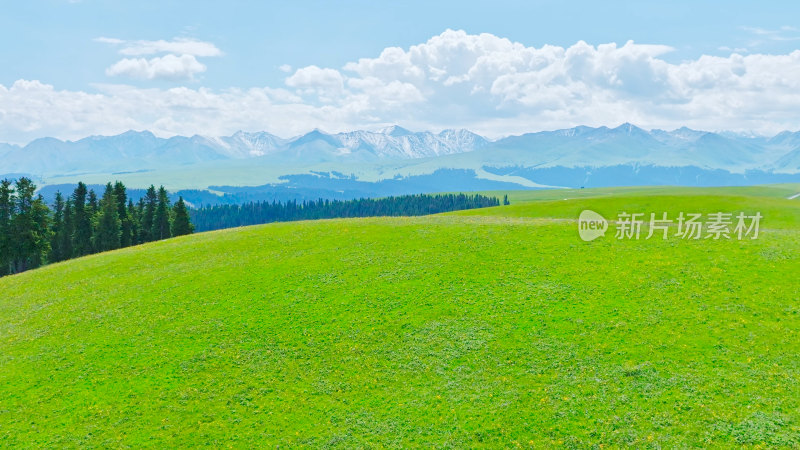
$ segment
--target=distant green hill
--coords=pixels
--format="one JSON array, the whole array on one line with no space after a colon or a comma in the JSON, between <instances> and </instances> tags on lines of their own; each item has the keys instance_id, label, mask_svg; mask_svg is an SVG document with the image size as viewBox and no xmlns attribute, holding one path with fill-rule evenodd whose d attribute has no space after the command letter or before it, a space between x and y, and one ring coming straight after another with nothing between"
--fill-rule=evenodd
<instances>
[{"instance_id":1,"label":"distant green hill","mask_svg":"<svg viewBox=\"0 0 800 450\"><path fill-rule=\"evenodd\" d=\"M799 185L747 188L639 188L510 192L512 205L417 218L376 218L284 223L203 233L91 256L0 279L0 445L45 447L310 446L320 447L473 446L666 447L799 446L800 435L800 199L787 200ZM758 240L616 240L612 232L592 243L579 240L575 220L582 209L592 209L613 220L619 212L759 212L764 216Z\"/></svg>"}]
</instances>

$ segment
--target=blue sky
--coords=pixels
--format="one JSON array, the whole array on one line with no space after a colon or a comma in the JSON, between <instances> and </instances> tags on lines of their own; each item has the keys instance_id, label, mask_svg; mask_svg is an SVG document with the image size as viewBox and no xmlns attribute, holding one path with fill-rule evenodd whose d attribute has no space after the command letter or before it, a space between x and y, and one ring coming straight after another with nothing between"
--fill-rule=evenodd
<instances>
[{"instance_id":1,"label":"blue sky","mask_svg":"<svg viewBox=\"0 0 800 450\"><path fill-rule=\"evenodd\" d=\"M472 127L493 135L623 119L649 127L688 125L770 133L783 128L800 128L791 118L798 112L794 103L785 104L785 80L762 88L781 99L780 115L765 105L752 107L756 86L744 79L727 81L718 75L696 82L716 66L728 64L733 76L770 70L787 62L752 58L742 63L730 56L771 55L789 57L800 45L800 4L793 2L710 1L706 2L585 2L529 1L458 2L292 1L269 2L33 0L7 3L0 18L0 98L0 142L21 142L44 135L71 138L98 133L114 133L127 127L152 129L162 135L208 131L223 134L242 128L258 128L285 135L303 131L303 124L334 131L346 128L379 126L394 121L417 128ZM613 42L620 49L628 42L659 45L661 49L631 48L591 67L584 65L585 74L571 72L559 90L543 89L557 85L564 77L541 78L541 70L513 81L503 80L502 67L481 84L465 80L467 68L458 65L473 64L480 55L509 55L484 39L479 52L445 69L456 71L437 86L401 75L367 70L356 73L345 68L363 58L377 60L386 47L405 49L427 43L448 30L466 33L454 40L466 41L481 33L535 50L548 46L570 49L581 41L593 48ZM142 97L186 88L187 98L203 94L225 96L206 103L169 104L156 111L144 109ZM229 111L250 100L269 103L276 110L260 119L243 121ZM707 115L725 111L736 105L744 105L740 115L713 121ZM628 55L657 60L653 70L633 67ZM34 108L44 102L71 119L55 119ZM442 69L429 62L422 69L429 81ZM268 101L246 94L247 89L268 89ZM685 104L706 102L694 109L665 108L670 102ZM451 93L452 83L472 83L470 88ZM725 58L727 62L702 63L704 55ZM108 117L108 108L124 110L124 117ZM598 85L597 72L614 73ZM691 75L679 65L697 62ZM560 92L573 103L552 100ZM209 127L214 116L224 116L218 125ZM213 114L201 118L201 111L216 108ZM576 113L595 109L594 116ZM197 108L191 115L184 111L193 105ZM471 101L459 102L466 92ZM521 65L506 70L522 72ZM90 101L83 96L103 96ZM321 69L300 72L309 66ZM718 89L710 93L708 82Z\"/></svg>"}]
</instances>

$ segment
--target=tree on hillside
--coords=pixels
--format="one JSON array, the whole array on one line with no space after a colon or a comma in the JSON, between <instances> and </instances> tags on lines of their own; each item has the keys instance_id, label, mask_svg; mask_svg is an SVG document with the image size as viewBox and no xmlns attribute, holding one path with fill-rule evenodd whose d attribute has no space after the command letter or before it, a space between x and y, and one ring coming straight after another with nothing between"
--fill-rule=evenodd
<instances>
[{"instance_id":1,"label":"tree on hillside","mask_svg":"<svg viewBox=\"0 0 800 450\"><path fill-rule=\"evenodd\" d=\"M158 192L158 201L153 221L152 235L154 240L159 240L171 237L170 222L170 208L168 196L166 189L161 185Z\"/></svg>"},{"instance_id":2,"label":"tree on hillside","mask_svg":"<svg viewBox=\"0 0 800 450\"><path fill-rule=\"evenodd\" d=\"M72 196L74 212L74 227L72 247L73 249L73 256L81 256L89 254L92 252L91 238L92 234L90 209L86 205L87 193L87 188L84 183L79 182Z\"/></svg>"},{"instance_id":3,"label":"tree on hillside","mask_svg":"<svg viewBox=\"0 0 800 450\"><path fill-rule=\"evenodd\" d=\"M118 204L116 195L111 183L108 183L99 206L95 221L94 245L95 251L106 251L116 249L120 247L120 242L121 226L118 211Z\"/></svg>"},{"instance_id":4,"label":"tree on hillside","mask_svg":"<svg viewBox=\"0 0 800 450\"><path fill-rule=\"evenodd\" d=\"M63 260L70 259L73 254L73 249L74 219L72 202L74 201L70 198L67 198L64 207L63 218L59 233L56 237L56 244L59 248L58 252Z\"/></svg>"},{"instance_id":5,"label":"tree on hillside","mask_svg":"<svg viewBox=\"0 0 800 450\"><path fill-rule=\"evenodd\" d=\"M11 225L11 219L13 214L15 197L11 181L4 178L0 183L0 276L10 273L11 257L11 241L10 237Z\"/></svg>"},{"instance_id":6,"label":"tree on hillside","mask_svg":"<svg viewBox=\"0 0 800 450\"><path fill-rule=\"evenodd\" d=\"M117 210L120 223L120 247L126 247L133 244L132 229L133 224L128 214L127 205L127 194L125 185L121 182L117 181L114 186L114 194L117 204Z\"/></svg>"},{"instance_id":7,"label":"tree on hillside","mask_svg":"<svg viewBox=\"0 0 800 450\"><path fill-rule=\"evenodd\" d=\"M180 236L190 234L193 232L193 226L191 223L188 210L182 197L179 197L179 199L174 206L173 209L172 236Z\"/></svg>"},{"instance_id":8,"label":"tree on hillside","mask_svg":"<svg viewBox=\"0 0 800 450\"><path fill-rule=\"evenodd\" d=\"M152 184L147 190L144 198L140 201L141 211L141 243L153 241L154 240L152 232L153 232L153 228L154 218L158 200L158 197L154 186Z\"/></svg>"},{"instance_id":9,"label":"tree on hillside","mask_svg":"<svg viewBox=\"0 0 800 450\"><path fill-rule=\"evenodd\" d=\"M49 210L41 196L34 198L35 186L29 178L21 177L15 184L16 198L11 224L10 236L11 242L10 255L11 259L10 272L15 273L37 267L45 263L50 247Z\"/></svg>"},{"instance_id":10,"label":"tree on hillside","mask_svg":"<svg viewBox=\"0 0 800 450\"><path fill-rule=\"evenodd\" d=\"M50 252L51 233L50 228L50 218L51 212L42 195L38 195L34 201L32 207L32 220L34 237L32 237L33 245L31 249L31 253L27 255L29 259L28 268L34 268L48 263L47 258Z\"/></svg>"},{"instance_id":11,"label":"tree on hillside","mask_svg":"<svg viewBox=\"0 0 800 450\"><path fill-rule=\"evenodd\" d=\"M93 217L97 213L99 208L99 204L97 196L93 189L89 189L88 193L87 208L89 212L89 217Z\"/></svg>"},{"instance_id":12,"label":"tree on hillside","mask_svg":"<svg viewBox=\"0 0 800 450\"><path fill-rule=\"evenodd\" d=\"M80 181L71 195L66 198L58 191L51 211L41 195L35 196L36 187L30 179L22 177L14 183L9 180L0 180L0 276L11 274L34 268L49 262L55 262L89 254L98 251L105 251L139 243L139 236L146 232L150 237L167 238L171 236L173 227L178 234L192 233L193 226L189 219L189 213L183 200L171 209L167 191L162 187L157 191L151 186L147 199L142 198L137 206L128 197L123 183L107 184L101 200ZM150 228L143 230L140 219L149 209Z\"/></svg>"},{"instance_id":13,"label":"tree on hillside","mask_svg":"<svg viewBox=\"0 0 800 450\"><path fill-rule=\"evenodd\" d=\"M408 195L375 199L366 198L349 200L328 200L304 201L300 203L293 200L286 202L253 202L241 205L219 205L191 210L190 214L194 228L201 231L279 221L303 220L342 217L393 216L408 216L430 214L464 209L488 207L501 205L499 199L478 194L473 195L461 194L438 194L434 195Z\"/></svg>"},{"instance_id":14,"label":"tree on hillside","mask_svg":"<svg viewBox=\"0 0 800 450\"><path fill-rule=\"evenodd\" d=\"M66 258L61 252L60 240L63 234L64 220L64 212L65 204L63 196L60 192L56 192L51 229L51 246L49 261L54 262L60 261Z\"/></svg>"},{"instance_id":15,"label":"tree on hillside","mask_svg":"<svg viewBox=\"0 0 800 450\"><path fill-rule=\"evenodd\" d=\"M130 226L130 245L135 245L140 243L140 220L139 212L130 198L127 206L127 218L129 222Z\"/></svg>"},{"instance_id":16,"label":"tree on hillside","mask_svg":"<svg viewBox=\"0 0 800 450\"><path fill-rule=\"evenodd\" d=\"M141 197L135 205L135 216L137 219L138 230L136 243L139 244L146 242L145 238L148 233L144 229L144 214L146 209L145 204L145 197Z\"/></svg>"}]
</instances>

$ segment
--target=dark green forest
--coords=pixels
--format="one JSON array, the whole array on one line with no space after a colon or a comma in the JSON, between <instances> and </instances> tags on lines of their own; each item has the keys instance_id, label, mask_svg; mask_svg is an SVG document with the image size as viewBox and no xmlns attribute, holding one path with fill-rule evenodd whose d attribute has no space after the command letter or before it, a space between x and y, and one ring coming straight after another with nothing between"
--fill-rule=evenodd
<instances>
[{"instance_id":1,"label":"dark green forest","mask_svg":"<svg viewBox=\"0 0 800 450\"><path fill-rule=\"evenodd\" d=\"M0 180L0 276L17 273L51 263L91 254L192 233L194 228L190 221L187 206L181 198L172 206L163 186L157 189L152 185L136 204L128 198L126 187L121 182L107 183L101 198L83 183L79 183L70 196L66 197L57 192L53 206L48 206L41 195L35 195L36 186L30 179L22 177L15 182Z\"/></svg>"},{"instance_id":2,"label":"dark green forest","mask_svg":"<svg viewBox=\"0 0 800 450\"><path fill-rule=\"evenodd\" d=\"M188 234L198 231L204 231L274 222L336 218L382 216L413 216L501 205L496 197L463 194L411 195L374 199L271 202L254 202L241 205L220 205L195 209L189 209L182 197L173 205L165 188L151 186L137 202L129 197L125 186L122 182L108 183L101 196L81 182L68 197L57 191L52 205L48 205L41 195L36 195L36 185L29 179L24 177L14 181L0 180L0 276L18 273L52 263L92 254ZM502 203L509 204L505 197Z\"/></svg>"},{"instance_id":3,"label":"dark green forest","mask_svg":"<svg viewBox=\"0 0 800 450\"><path fill-rule=\"evenodd\" d=\"M427 194L396 196L376 199L366 198L351 200L323 200L298 202L294 201L282 202L252 202L240 205L219 205L190 210L191 221L198 231L204 231L275 222L337 218L346 218L384 216L415 216L433 214L451 211L496 206L500 205L499 199L478 194L470 195L462 194ZM503 204L508 204L507 195L503 200Z\"/></svg>"}]
</instances>

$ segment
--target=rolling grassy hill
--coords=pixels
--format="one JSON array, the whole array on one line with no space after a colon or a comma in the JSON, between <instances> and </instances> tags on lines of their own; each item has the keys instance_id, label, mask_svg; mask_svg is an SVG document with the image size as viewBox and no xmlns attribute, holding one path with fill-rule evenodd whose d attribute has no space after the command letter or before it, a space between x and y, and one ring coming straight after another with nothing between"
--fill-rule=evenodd
<instances>
[{"instance_id":1,"label":"rolling grassy hill","mask_svg":"<svg viewBox=\"0 0 800 450\"><path fill-rule=\"evenodd\" d=\"M705 189L637 188L510 193L513 205L418 218L375 218L274 224L199 234L82 258L0 279L0 446L167 447L190 444L214 446L308 445L347 448L366 446L471 446L578 447L634 445L644 447L763 445L774 447L800 445L800 199L786 200L800 185ZM764 215L759 240L614 240L613 232L589 244L578 239L575 218L586 207L612 218L619 212L760 212Z\"/></svg>"}]
</instances>

